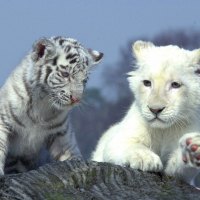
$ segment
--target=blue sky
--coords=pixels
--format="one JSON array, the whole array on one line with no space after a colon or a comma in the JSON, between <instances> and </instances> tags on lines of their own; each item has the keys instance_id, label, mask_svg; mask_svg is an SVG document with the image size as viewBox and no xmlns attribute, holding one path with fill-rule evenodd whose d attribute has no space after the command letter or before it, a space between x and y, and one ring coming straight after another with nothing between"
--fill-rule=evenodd
<instances>
[{"instance_id":1,"label":"blue sky","mask_svg":"<svg viewBox=\"0 0 200 200\"><path fill-rule=\"evenodd\" d=\"M1 86L9 74L27 53L30 49L33 42L37 39L44 36L48 37L58 35L76 38L87 47L102 51L105 55L103 62L92 72L90 79L89 86L99 86L101 83L101 72L104 67L108 65L115 65L119 57L119 48L126 45L127 41L133 38L148 37L152 37L163 31L180 29L191 30L200 30L200 11L199 13L200 4L200 0L170 0L166 1L156 0L103 0L99 1L95 0L60 0L56 1L38 0L31 1L23 0L17 1L13 0L0 1L0 46L1 64L0 71L1 75L0 82Z\"/></svg>"}]
</instances>

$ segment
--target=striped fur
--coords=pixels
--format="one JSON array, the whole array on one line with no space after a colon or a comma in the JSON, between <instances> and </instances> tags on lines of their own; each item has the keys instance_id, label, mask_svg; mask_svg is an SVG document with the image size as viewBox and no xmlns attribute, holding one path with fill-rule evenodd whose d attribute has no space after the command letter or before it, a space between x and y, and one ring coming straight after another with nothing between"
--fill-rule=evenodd
<instances>
[{"instance_id":1,"label":"striped fur","mask_svg":"<svg viewBox=\"0 0 200 200\"><path fill-rule=\"evenodd\" d=\"M71 38L59 37L53 37L49 39L43 38L35 42L32 49L19 66L13 72L9 77L3 86L0 91L0 174L4 175L5 162L8 169L13 169L8 171L27 171L25 165L30 165L29 169L33 168L34 163L37 161L39 152L45 144L51 155L54 159L59 160L69 159L75 156L81 156L76 144L75 136L70 126L68 118L68 114L72 107L81 100L90 68L101 60L103 54L99 52L86 49L77 41Z\"/></svg>"}]
</instances>

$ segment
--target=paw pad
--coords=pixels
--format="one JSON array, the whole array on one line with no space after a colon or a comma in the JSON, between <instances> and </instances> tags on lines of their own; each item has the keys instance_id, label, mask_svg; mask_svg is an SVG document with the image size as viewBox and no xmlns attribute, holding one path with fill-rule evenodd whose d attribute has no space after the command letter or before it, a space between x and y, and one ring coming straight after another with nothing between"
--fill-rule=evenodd
<instances>
[{"instance_id":1,"label":"paw pad","mask_svg":"<svg viewBox=\"0 0 200 200\"><path fill-rule=\"evenodd\" d=\"M188 157L184 156L183 155L182 160L185 164L186 163L188 162L187 158Z\"/></svg>"},{"instance_id":2,"label":"paw pad","mask_svg":"<svg viewBox=\"0 0 200 200\"><path fill-rule=\"evenodd\" d=\"M191 151L195 152L195 150L196 152L199 147L198 145L194 144L192 145L191 145L190 149L191 147Z\"/></svg>"},{"instance_id":3,"label":"paw pad","mask_svg":"<svg viewBox=\"0 0 200 200\"><path fill-rule=\"evenodd\" d=\"M188 138L187 140L186 138L186 144L187 146L191 144L192 142L192 138Z\"/></svg>"},{"instance_id":4,"label":"paw pad","mask_svg":"<svg viewBox=\"0 0 200 200\"><path fill-rule=\"evenodd\" d=\"M200 155L197 155L196 158L198 160L200 160Z\"/></svg>"},{"instance_id":5,"label":"paw pad","mask_svg":"<svg viewBox=\"0 0 200 200\"><path fill-rule=\"evenodd\" d=\"M196 167L200 167L200 134L198 133L190 133L192 134L188 134L182 137L179 142L180 142L180 146L182 151L182 160L185 164L189 164L191 166Z\"/></svg>"}]
</instances>

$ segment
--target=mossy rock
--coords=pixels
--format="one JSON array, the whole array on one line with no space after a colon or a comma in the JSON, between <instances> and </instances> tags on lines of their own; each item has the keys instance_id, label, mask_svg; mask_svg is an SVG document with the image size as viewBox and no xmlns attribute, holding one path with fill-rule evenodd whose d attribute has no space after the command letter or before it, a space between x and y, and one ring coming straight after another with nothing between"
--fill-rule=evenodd
<instances>
[{"instance_id":1,"label":"mossy rock","mask_svg":"<svg viewBox=\"0 0 200 200\"><path fill-rule=\"evenodd\" d=\"M0 199L5 200L3 199L30 200L38 200L42 199L51 200L105 200L117 200L128 199L135 200L169 200L167 199L176 200L181 200L188 199L186 200L200 199L200 191L189 185L173 178L170 178L158 173L151 173L138 171L127 167L123 167L106 163L87 162L82 160L71 160L69 161L52 163L39 168L38 170L34 170L29 172L15 175L6 175L0 179Z\"/></svg>"}]
</instances>

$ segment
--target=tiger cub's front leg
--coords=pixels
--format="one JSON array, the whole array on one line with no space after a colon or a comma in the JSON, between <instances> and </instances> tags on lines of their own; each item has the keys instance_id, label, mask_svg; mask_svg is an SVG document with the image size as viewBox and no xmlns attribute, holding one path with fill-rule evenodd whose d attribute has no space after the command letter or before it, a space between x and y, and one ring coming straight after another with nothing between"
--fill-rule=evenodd
<instances>
[{"instance_id":1,"label":"tiger cub's front leg","mask_svg":"<svg viewBox=\"0 0 200 200\"><path fill-rule=\"evenodd\" d=\"M69 159L76 158L80 158L82 157L80 152L76 141L75 134L69 125L68 128L66 130L55 133L57 134L50 135L47 141L47 147L49 151L51 156L56 160L63 161Z\"/></svg>"},{"instance_id":2,"label":"tiger cub's front leg","mask_svg":"<svg viewBox=\"0 0 200 200\"><path fill-rule=\"evenodd\" d=\"M0 176L4 175L4 169L6 157L8 149L8 135L10 134L8 130L1 125L0 126Z\"/></svg>"}]
</instances>

